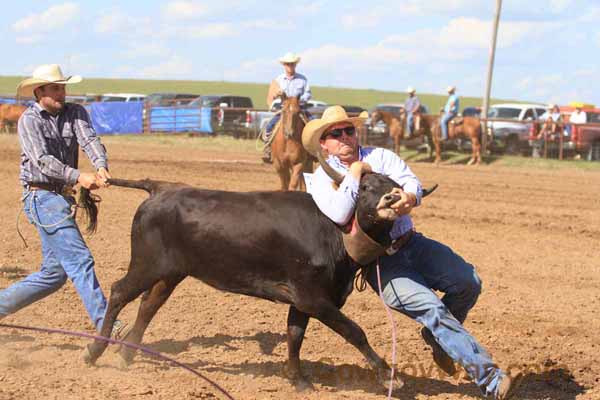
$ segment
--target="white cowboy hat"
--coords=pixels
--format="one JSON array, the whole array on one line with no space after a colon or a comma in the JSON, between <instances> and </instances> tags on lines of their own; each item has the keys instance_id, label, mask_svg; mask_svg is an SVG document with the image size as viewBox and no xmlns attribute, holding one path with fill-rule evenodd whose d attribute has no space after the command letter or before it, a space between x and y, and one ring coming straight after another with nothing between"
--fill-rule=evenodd
<instances>
[{"instance_id":1,"label":"white cowboy hat","mask_svg":"<svg viewBox=\"0 0 600 400\"><path fill-rule=\"evenodd\" d=\"M302 134L302 142L305 149L312 155L317 157L317 154L321 152L321 147L319 142L323 133L331 126L343 122L348 122L354 125L362 124L368 116L368 113L363 112L357 117L349 117L344 109L338 105L327 107L323 113L322 118L309 121L304 128Z\"/></svg>"},{"instance_id":2,"label":"white cowboy hat","mask_svg":"<svg viewBox=\"0 0 600 400\"><path fill-rule=\"evenodd\" d=\"M296 64L300 62L301 58L301 57L294 53L290 52L288 52L278 60L281 64L292 63Z\"/></svg>"},{"instance_id":3,"label":"white cowboy hat","mask_svg":"<svg viewBox=\"0 0 600 400\"><path fill-rule=\"evenodd\" d=\"M551 103L549 104L548 104L547 108L549 109L553 109L555 106L555 104Z\"/></svg>"},{"instance_id":4,"label":"white cowboy hat","mask_svg":"<svg viewBox=\"0 0 600 400\"><path fill-rule=\"evenodd\" d=\"M410 93L414 93L417 91L411 86L409 86L406 90L406 92L410 94Z\"/></svg>"},{"instance_id":5,"label":"white cowboy hat","mask_svg":"<svg viewBox=\"0 0 600 400\"><path fill-rule=\"evenodd\" d=\"M82 81L82 76L77 75L66 77L63 74L60 68L57 64L46 64L38 67L33 71L31 78L24 79L17 87L17 96L24 97L32 97L35 89L50 83L69 84L78 83Z\"/></svg>"},{"instance_id":6,"label":"white cowboy hat","mask_svg":"<svg viewBox=\"0 0 600 400\"><path fill-rule=\"evenodd\" d=\"M451 85L447 87L447 92L451 92L456 90L456 87Z\"/></svg>"}]
</instances>

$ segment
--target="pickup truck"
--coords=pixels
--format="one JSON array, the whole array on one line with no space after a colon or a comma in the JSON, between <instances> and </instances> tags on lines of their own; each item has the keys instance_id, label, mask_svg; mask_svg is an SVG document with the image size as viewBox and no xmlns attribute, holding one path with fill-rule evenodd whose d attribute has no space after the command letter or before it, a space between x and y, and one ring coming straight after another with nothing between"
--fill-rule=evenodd
<instances>
[{"instance_id":1,"label":"pickup truck","mask_svg":"<svg viewBox=\"0 0 600 400\"><path fill-rule=\"evenodd\" d=\"M490 149L496 151L501 151L507 154L523 154L529 150L531 132L535 122L546 112L547 106L540 104L528 104L508 103L506 104L496 104L490 107L488 113L488 119L492 119L487 124L492 136L490 144ZM496 122L493 119L498 119Z\"/></svg>"},{"instance_id":2,"label":"pickup truck","mask_svg":"<svg viewBox=\"0 0 600 400\"><path fill-rule=\"evenodd\" d=\"M245 125L246 119L246 112L254 107L251 98L243 96L223 95L201 95L188 104L189 107L208 107L213 109L211 116L211 126L214 133L229 134L236 138L247 136L247 130Z\"/></svg>"},{"instance_id":3,"label":"pickup truck","mask_svg":"<svg viewBox=\"0 0 600 400\"><path fill-rule=\"evenodd\" d=\"M576 158L583 158L589 161L600 161L600 108L585 108L581 109L586 113L586 124L568 124L569 115L574 111L574 107L570 106L560 107L560 110L566 123L567 131L570 132L568 139L563 142L563 149L572 150L576 153Z\"/></svg>"}]
</instances>

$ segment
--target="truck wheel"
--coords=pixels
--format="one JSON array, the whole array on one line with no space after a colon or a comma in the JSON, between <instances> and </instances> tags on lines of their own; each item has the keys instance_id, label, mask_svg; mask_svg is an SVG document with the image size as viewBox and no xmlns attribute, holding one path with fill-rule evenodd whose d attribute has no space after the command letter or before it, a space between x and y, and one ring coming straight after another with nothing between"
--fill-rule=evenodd
<instances>
[{"instance_id":1,"label":"truck wheel","mask_svg":"<svg viewBox=\"0 0 600 400\"><path fill-rule=\"evenodd\" d=\"M586 156L587 161L600 161L600 141L597 141L592 143L588 151L587 158Z\"/></svg>"},{"instance_id":2,"label":"truck wheel","mask_svg":"<svg viewBox=\"0 0 600 400\"><path fill-rule=\"evenodd\" d=\"M512 155L520 155L520 149L519 142L517 137L512 136L507 138L505 149L505 154Z\"/></svg>"}]
</instances>

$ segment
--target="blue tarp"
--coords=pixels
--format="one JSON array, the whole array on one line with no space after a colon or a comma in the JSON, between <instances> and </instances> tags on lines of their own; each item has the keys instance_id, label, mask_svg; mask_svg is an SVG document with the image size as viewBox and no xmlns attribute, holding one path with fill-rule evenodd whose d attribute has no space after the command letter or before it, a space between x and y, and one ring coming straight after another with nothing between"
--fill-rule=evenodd
<instances>
[{"instance_id":1,"label":"blue tarp","mask_svg":"<svg viewBox=\"0 0 600 400\"><path fill-rule=\"evenodd\" d=\"M204 107L200 108L160 107L152 107L150 114L150 130L153 132L197 132L212 133L211 120L211 115L212 109Z\"/></svg>"},{"instance_id":2,"label":"blue tarp","mask_svg":"<svg viewBox=\"0 0 600 400\"><path fill-rule=\"evenodd\" d=\"M90 104L89 108L94 129L99 134L143 133L143 102L95 102Z\"/></svg>"}]
</instances>

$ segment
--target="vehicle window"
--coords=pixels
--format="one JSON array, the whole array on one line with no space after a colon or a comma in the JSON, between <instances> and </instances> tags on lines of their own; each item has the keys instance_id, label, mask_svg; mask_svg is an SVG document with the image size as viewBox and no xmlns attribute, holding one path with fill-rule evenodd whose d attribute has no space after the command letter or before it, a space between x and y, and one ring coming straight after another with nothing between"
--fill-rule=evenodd
<instances>
[{"instance_id":1,"label":"vehicle window","mask_svg":"<svg viewBox=\"0 0 600 400\"><path fill-rule=\"evenodd\" d=\"M251 108L253 107L251 99L246 97L234 97L234 107L247 108Z\"/></svg>"},{"instance_id":2,"label":"vehicle window","mask_svg":"<svg viewBox=\"0 0 600 400\"><path fill-rule=\"evenodd\" d=\"M491 107L488 112L488 118L511 119L518 120L522 109L517 108L503 107Z\"/></svg>"},{"instance_id":3,"label":"vehicle window","mask_svg":"<svg viewBox=\"0 0 600 400\"><path fill-rule=\"evenodd\" d=\"M109 102L122 101L126 101L126 99L122 97L112 96L102 96L101 101L104 102Z\"/></svg>"},{"instance_id":4,"label":"vehicle window","mask_svg":"<svg viewBox=\"0 0 600 400\"><path fill-rule=\"evenodd\" d=\"M600 123L600 113L588 112L586 112L587 122L588 123Z\"/></svg>"},{"instance_id":5,"label":"vehicle window","mask_svg":"<svg viewBox=\"0 0 600 400\"><path fill-rule=\"evenodd\" d=\"M546 109L542 108L537 108L535 109L537 114L538 119L543 115L546 113Z\"/></svg>"},{"instance_id":6,"label":"vehicle window","mask_svg":"<svg viewBox=\"0 0 600 400\"><path fill-rule=\"evenodd\" d=\"M527 109L527 110L524 115L523 119L526 120L531 120L535 119L534 113L533 109Z\"/></svg>"}]
</instances>

